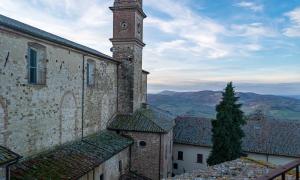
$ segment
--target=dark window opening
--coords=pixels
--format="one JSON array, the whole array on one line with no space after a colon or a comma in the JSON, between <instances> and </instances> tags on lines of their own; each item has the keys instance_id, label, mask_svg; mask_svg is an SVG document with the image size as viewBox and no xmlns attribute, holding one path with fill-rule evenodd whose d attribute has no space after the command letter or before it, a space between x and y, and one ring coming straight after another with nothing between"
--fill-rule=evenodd
<instances>
[{"instance_id":1,"label":"dark window opening","mask_svg":"<svg viewBox=\"0 0 300 180\"><path fill-rule=\"evenodd\" d=\"M33 49L30 48L29 53L30 62L29 63L30 67L29 68L30 73L29 76L29 83L33 84L37 84L37 51Z\"/></svg>"},{"instance_id":2,"label":"dark window opening","mask_svg":"<svg viewBox=\"0 0 300 180\"><path fill-rule=\"evenodd\" d=\"M95 65L93 61L89 61L87 64L87 85L90 86L94 86L95 82Z\"/></svg>"},{"instance_id":3,"label":"dark window opening","mask_svg":"<svg viewBox=\"0 0 300 180\"><path fill-rule=\"evenodd\" d=\"M102 173L100 176L100 180L104 180L104 175Z\"/></svg>"},{"instance_id":4,"label":"dark window opening","mask_svg":"<svg viewBox=\"0 0 300 180\"><path fill-rule=\"evenodd\" d=\"M140 146L145 147L146 146L146 142L144 141L140 141L139 144Z\"/></svg>"},{"instance_id":5,"label":"dark window opening","mask_svg":"<svg viewBox=\"0 0 300 180\"><path fill-rule=\"evenodd\" d=\"M178 164L176 163L173 164L173 169L178 169Z\"/></svg>"},{"instance_id":6,"label":"dark window opening","mask_svg":"<svg viewBox=\"0 0 300 180\"><path fill-rule=\"evenodd\" d=\"M197 154L197 163L203 163L203 155L201 154Z\"/></svg>"},{"instance_id":7,"label":"dark window opening","mask_svg":"<svg viewBox=\"0 0 300 180\"><path fill-rule=\"evenodd\" d=\"M120 159L119 164L119 171L121 174L122 170L122 161Z\"/></svg>"},{"instance_id":8,"label":"dark window opening","mask_svg":"<svg viewBox=\"0 0 300 180\"><path fill-rule=\"evenodd\" d=\"M183 152L182 151L178 151L178 160L183 160Z\"/></svg>"}]
</instances>

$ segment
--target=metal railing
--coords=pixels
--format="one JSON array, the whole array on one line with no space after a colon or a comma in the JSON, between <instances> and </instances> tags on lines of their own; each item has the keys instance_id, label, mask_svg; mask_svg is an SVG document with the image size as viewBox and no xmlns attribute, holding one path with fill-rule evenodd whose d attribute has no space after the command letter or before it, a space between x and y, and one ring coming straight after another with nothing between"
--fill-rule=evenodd
<instances>
[{"instance_id":1,"label":"metal railing","mask_svg":"<svg viewBox=\"0 0 300 180\"><path fill-rule=\"evenodd\" d=\"M279 179L286 180L287 178L287 176L291 176L295 177L296 180L299 180L299 173L300 159L295 161L294 161L283 166L281 166L275 169L269 173L265 175L258 178L256 179L259 180L268 180ZM289 179L291 179L290 177Z\"/></svg>"}]
</instances>

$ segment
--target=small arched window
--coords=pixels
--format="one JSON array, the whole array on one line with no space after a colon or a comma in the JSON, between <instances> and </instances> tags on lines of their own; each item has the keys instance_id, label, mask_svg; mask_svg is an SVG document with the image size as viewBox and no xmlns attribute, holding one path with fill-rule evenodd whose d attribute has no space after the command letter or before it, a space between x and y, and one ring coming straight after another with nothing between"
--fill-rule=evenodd
<instances>
[{"instance_id":1,"label":"small arched window","mask_svg":"<svg viewBox=\"0 0 300 180\"><path fill-rule=\"evenodd\" d=\"M145 147L146 146L146 142L144 141L140 141L139 144L141 147Z\"/></svg>"}]
</instances>

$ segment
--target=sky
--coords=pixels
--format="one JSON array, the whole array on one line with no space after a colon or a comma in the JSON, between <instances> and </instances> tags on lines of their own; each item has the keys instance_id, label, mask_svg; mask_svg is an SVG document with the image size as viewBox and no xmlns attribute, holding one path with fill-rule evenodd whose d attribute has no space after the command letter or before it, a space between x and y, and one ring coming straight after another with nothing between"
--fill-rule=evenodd
<instances>
[{"instance_id":1,"label":"sky","mask_svg":"<svg viewBox=\"0 0 300 180\"><path fill-rule=\"evenodd\" d=\"M227 82L233 81L238 91L254 92L264 94L300 95L300 0L159 0L144 0L144 11L149 16L145 19L144 28L144 40L146 44L143 53L143 68L150 72L148 83L148 89L151 94L164 90L189 91L206 90L222 90ZM0 14L7 16L63 37L100 51L111 56L110 49L112 45L109 40L112 36L112 12L107 8L113 4L113 0L0 0Z\"/></svg>"}]
</instances>

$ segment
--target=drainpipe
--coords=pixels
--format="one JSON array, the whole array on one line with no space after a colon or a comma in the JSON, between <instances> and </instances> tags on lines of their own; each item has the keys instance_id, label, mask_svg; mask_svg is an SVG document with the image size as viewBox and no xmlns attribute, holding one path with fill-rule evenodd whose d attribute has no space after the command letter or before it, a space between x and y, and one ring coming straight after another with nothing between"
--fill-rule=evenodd
<instances>
[{"instance_id":1,"label":"drainpipe","mask_svg":"<svg viewBox=\"0 0 300 180\"><path fill-rule=\"evenodd\" d=\"M120 64L118 64L117 67L117 99L116 106L117 106L116 109L117 107L116 111L118 114L119 110L119 70Z\"/></svg>"},{"instance_id":2,"label":"drainpipe","mask_svg":"<svg viewBox=\"0 0 300 180\"><path fill-rule=\"evenodd\" d=\"M84 134L83 132L84 128L83 130L84 120L84 104L85 88L85 55L83 55L82 71L82 105L81 109L82 111L82 115L81 130L81 137L83 140Z\"/></svg>"}]
</instances>

